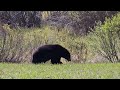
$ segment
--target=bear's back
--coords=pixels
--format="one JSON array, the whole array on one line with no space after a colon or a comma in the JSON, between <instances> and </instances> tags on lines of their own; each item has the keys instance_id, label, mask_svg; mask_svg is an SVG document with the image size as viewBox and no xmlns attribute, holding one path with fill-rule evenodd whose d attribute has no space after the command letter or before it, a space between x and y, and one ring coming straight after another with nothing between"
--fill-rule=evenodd
<instances>
[{"instance_id":1,"label":"bear's back","mask_svg":"<svg viewBox=\"0 0 120 90\"><path fill-rule=\"evenodd\" d=\"M54 44L52 45L44 45L38 48L40 49L37 50L42 50L49 49L47 50L54 49L59 49L64 48L60 45L58 44Z\"/></svg>"}]
</instances>

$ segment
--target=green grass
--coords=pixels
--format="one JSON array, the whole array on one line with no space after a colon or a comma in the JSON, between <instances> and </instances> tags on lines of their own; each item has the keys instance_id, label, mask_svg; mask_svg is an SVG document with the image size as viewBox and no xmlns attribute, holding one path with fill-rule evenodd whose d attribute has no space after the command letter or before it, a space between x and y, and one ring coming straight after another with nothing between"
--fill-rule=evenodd
<instances>
[{"instance_id":1,"label":"green grass","mask_svg":"<svg viewBox=\"0 0 120 90\"><path fill-rule=\"evenodd\" d=\"M0 63L0 78L5 79L116 79L120 78L120 64L118 63L114 64L110 63L94 64L81 64L75 63L77 64L71 63L70 63L59 65L55 65L47 63L45 64L40 64L36 65L32 64L16 64Z\"/></svg>"}]
</instances>

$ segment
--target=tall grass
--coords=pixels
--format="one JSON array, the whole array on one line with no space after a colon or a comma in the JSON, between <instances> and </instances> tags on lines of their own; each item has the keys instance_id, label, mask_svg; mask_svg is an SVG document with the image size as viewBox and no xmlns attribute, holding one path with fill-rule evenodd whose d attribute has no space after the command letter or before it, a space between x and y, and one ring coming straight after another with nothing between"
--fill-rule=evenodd
<instances>
[{"instance_id":1,"label":"tall grass","mask_svg":"<svg viewBox=\"0 0 120 90\"><path fill-rule=\"evenodd\" d=\"M25 28L21 28L17 30L11 29L7 25L3 27L4 32L7 33L6 36L1 36L0 42L1 41L2 43L0 45L0 61L3 62L18 62L16 63L25 62L31 62L32 58L32 55L38 47L39 47L46 44L59 44L66 48L70 51L72 57L72 61L77 62L86 62L88 54L87 46L84 42L83 38L78 36L77 36L70 31L66 29L59 31L56 29L54 29L54 30L49 27L45 27L40 29L41 28L30 28L32 29Z\"/></svg>"}]
</instances>

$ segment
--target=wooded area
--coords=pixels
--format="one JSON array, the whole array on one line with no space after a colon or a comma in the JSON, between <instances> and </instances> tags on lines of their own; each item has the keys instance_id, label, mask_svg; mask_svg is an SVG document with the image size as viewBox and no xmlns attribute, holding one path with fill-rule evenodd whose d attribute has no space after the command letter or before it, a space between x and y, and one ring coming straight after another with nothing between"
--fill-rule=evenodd
<instances>
[{"instance_id":1,"label":"wooded area","mask_svg":"<svg viewBox=\"0 0 120 90\"><path fill-rule=\"evenodd\" d=\"M0 21L4 24L9 24L11 27L16 28L22 27L26 28L37 27L43 27L47 25L49 25L49 26L57 28L59 30L63 28L67 28L67 29L71 30L77 34L82 35L87 35L89 31L91 31L90 27L91 28L93 28L96 24L96 22L101 21L102 23L104 22L106 17L111 17L117 13L119 11L0 11Z\"/></svg>"},{"instance_id":2,"label":"wooded area","mask_svg":"<svg viewBox=\"0 0 120 90\"><path fill-rule=\"evenodd\" d=\"M72 62L78 62L82 63L91 62L95 63L96 62L110 62L114 63L116 62L120 62L120 12L118 11L0 11L0 62L18 62L16 63L25 62L31 62L33 53L39 47L43 45L50 44L58 44L64 47L70 51L72 58Z\"/></svg>"}]
</instances>

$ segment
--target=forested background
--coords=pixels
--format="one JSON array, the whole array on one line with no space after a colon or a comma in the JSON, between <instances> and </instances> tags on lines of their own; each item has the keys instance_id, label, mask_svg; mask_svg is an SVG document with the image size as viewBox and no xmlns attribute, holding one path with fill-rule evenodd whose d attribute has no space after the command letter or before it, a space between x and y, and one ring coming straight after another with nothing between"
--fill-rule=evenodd
<instances>
[{"instance_id":1,"label":"forested background","mask_svg":"<svg viewBox=\"0 0 120 90\"><path fill-rule=\"evenodd\" d=\"M31 57L34 51L40 46L46 44L60 44L67 48L71 53L72 57L72 61L83 63L86 62L95 62L104 61L106 60L112 62L118 62L120 61L119 56L119 52L120 30L119 26L120 24L119 17L120 19L119 12L120 11L0 11L0 43L1 41L0 48L0 61L3 62L3 61L14 62L31 61Z\"/></svg>"},{"instance_id":2,"label":"forested background","mask_svg":"<svg viewBox=\"0 0 120 90\"><path fill-rule=\"evenodd\" d=\"M60 29L65 28L67 28L80 35L87 35L90 30L90 28L92 28L97 24L95 23L99 21L104 22L106 17L110 17L117 13L119 11L0 11L0 21L5 24L9 24L12 27L17 28L22 27L26 28L37 27L42 27L48 25L52 27L55 27L60 30Z\"/></svg>"}]
</instances>

